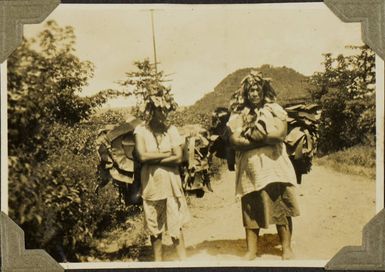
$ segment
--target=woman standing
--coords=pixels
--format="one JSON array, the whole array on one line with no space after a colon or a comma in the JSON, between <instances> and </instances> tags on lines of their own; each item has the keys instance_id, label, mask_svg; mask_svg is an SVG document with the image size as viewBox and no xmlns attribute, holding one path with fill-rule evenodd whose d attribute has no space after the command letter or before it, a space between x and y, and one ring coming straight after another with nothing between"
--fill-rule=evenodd
<instances>
[{"instance_id":1,"label":"woman standing","mask_svg":"<svg viewBox=\"0 0 385 272\"><path fill-rule=\"evenodd\" d=\"M282 246L282 259L290 259L294 257L291 247L292 222L291 217L300 215L295 195L296 176L292 165L289 159L283 142L287 130L286 113L281 106L275 103L276 95L268 80L264 79L260 73L252 72L242 82L242 87L235 95L231 107L232 112L228 124L230 135L230 141L236 152L236 195L241 197L243 222L246 231L247 253L245 258L251 260L255 258L257 253L257 242L260 228L267 228L272 224L276 225Z\"/></svg>"},{"instance_id":2,"label":"woman standing","mask_svg":"<svg viewBox=\"0 0 385 272\"><path fill-rule=\"evenodd\" d=\"M154 254L155 261L162 261L162 233L167 231L171 237L180 259L185 259L186 253L182 229L183 224L187 222L189 215L185 198L183 193L180 175L178 166L181 162L182 158L182 148L183 140L179 134L175 126L170 126L165 122L171 107L161 107L166 103L159 103L156 107L154 103L147 104L148 115L144 124L137 126L134 132L137 156L142 165L141 172L141 178L142 194L146 228L149 232ZM159 96L157 99L161 100L163 96Z\"/></svg>"}]
</instances>

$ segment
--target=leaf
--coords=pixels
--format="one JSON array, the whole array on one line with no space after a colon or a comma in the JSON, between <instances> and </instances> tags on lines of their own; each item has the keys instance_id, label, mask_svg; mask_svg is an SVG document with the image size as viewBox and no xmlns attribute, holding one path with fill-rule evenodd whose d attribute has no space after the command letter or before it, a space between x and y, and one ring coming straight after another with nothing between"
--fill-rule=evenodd
<instances>
[{"instance_id":1,"label":"leaf","mask_svg":"<svg viewBox=\"0 0 385 272\"><path fill-rule=\"evenodd\" d=\"M147 107L147 103L142 103L139 107L139 111L141 112L145 112Z\"/></svg>"},{"instance_id":2,"label":"leaf","mask_svg":"<svg viewBox=\"0 0 385 272\"><path fill-rule=\"evenodd\" d=\"M306 118L311 121L314 122L318 121L317 120L317 115L315 114L313 114L305 112L298 112L298 116L301 117Z\"/></svg>"},{"instance_id":3,"label":"leaf","mask_svg":"<svg viewBox=\"0 0 385 272\"><path fill-rule=\"evenodd\" d=\"M295 159L299 159L303 157L303 146L305 139L305 137L302 137L296 146L295 153L294 159L295 157Z\"/></svg>"},{"instance_id":4,"label":"leaf","mask_svg":"<svg viewBox=\"0 0 385 272\"><path fill-rule=\"evenodd\" d=\"M39 215L35 214L35 217L38 222L39 226L42 222L42 217Z\"/></svg>"},{"instance_id":5,"label":"leaf","mask_svg":"<svg viewBox=\"0 0 385 272\"><path fill-rule=\"evenodd\" d=\"M308 152L312 152L314 149L313 137L310 134L308 130L303 131L305 132L306 138L307 147L305 152L308 153Z\"/></svg>"},{"instance_id":6,"label":"leaf","mask_svg":"<svg viewBox=\"0 0 385 272\"><path fill-rule=\"evenodd\" d=\"M304 136L305 135L303 131L302 132L300 127L296 127L292 129L286 137L285 139L285 143L291 146L293 146L297 144Z\"/></svg>"}]
</instances>

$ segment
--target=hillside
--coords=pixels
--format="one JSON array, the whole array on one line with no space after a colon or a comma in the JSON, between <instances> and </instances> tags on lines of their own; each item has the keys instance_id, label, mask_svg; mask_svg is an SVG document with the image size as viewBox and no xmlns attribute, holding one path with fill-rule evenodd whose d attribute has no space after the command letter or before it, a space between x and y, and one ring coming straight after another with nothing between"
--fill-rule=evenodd
<instances>
[{"instance_id":1,"label":"hillside","mask_svg":"<svg viewBox=\"0 0 385 272\"><path fill-rule=\"evenodd\" d=\"M278 96L278 101L282 106L296 101L305 99L308 95L307 90L310 86L307 80L309 78L301 74L290 68L284 67L273 67L269 65L264 65L257 69L263 73L264 77L268 77L272 79L272 85L277 92ZM216 108L220 106L228 107L230 99L234 91L240 87L240 82L253 68L242 68L230 74L226 77L215 87L213 91L207 94L193 105L183 111L183 115L187 116L204 115L210 114Z\"/></svg>"},{"instance_id":2,"label":"hillside","mask_svg":"<svg viewBox=\"0 0 385 272\"><path fill-rule=\"evenodd\" d=\"M284 106L298 102L302 102L309 97L308 90L310 87L307 77L290 68L284 67L273 67L269 65L264 65L259 68L246 68L240 69L228 75L215 87L213 91L205 95L193 105L188 107L181 107L174 113L170 115L171 123L179 127L183 127L187 124L199 124L205 127L209 127L211 122L211 113L218 107L228 107L232 95L240 86L242 80L251 70L255 69L261 71L265 77L271 78L272 84L278 95L278 103ZM124 117L131 111L127 108L122 108L120 109L113 109ZM99 112L108 111L108 109L103 109Z\"/></svg>"}]
</instances>

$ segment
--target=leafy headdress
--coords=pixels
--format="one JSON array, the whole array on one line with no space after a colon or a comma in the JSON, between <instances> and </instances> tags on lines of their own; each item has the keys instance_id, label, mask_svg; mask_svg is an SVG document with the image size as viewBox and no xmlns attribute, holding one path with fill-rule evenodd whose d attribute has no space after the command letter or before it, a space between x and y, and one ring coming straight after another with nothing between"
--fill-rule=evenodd
<instances>
[{"instance_id":1,"label":"leafy headdress","mask_svg":"<svg viewBox=\"0 0 385 272\"><path fill-rule=\"evenodd\" d=\"M263 104L268 103L273 103L276 99L276 93L270 84L271 80L270 78L264 78L261 72L253 70L241 81L241 87L235 91L231 99L230 104L230 110L234 112L239 112L249 105L247 95L252 86L257 85L262 89L262 98Z\"/></svg>"},{"instance_id":2,"label":"leafy headdress","mask_svg":"<svg viewBox=\"0 0 385 272\"><path fill-rule=\"evenodd\" d=\"M166 114L176 110L177 105L171 93L171 88L165 85L166 80L163 71L157 71L155 64L150 63L149 59L145 59L142 61L133 62L137 69L138 70L126 73L127 79L119 82L119 84L128 88L128 95L134 95L136 99L135 116L147 122L150 121L156 108L160 109Z\"/></svg>"},{"instance_id":3,"label":"leafy headdress","mask_svg":"<svg viewBox=\"0 0 385 272\"><path fill-rule=\"evenodd\" d=\"M177 104L174 99L173 95L171 93L171 89L161 84L156 84L153 88L149 89L149 91L143 98L143 100L139 108L140 113L142 114L143 118L148 123L152 118L155 109L159 109L166 115L171 112L177 110Z\"/></svg>"}]
</instances>

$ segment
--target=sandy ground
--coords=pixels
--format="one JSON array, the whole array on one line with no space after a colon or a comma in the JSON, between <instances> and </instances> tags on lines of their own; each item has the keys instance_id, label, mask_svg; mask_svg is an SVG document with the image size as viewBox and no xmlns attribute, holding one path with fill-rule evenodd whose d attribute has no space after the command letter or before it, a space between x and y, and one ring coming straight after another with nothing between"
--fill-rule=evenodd
<instances>
[{"instance_id":1,"label":"sandy ground","mask_svg":"<svg viewBox=\"0 0 385 272\"><path fill-rule=\"evenodd\" d=\"M304 176L302 184L298 188L298 198L301 210L301 216L294 218L293 247L297 260L327 260L331 258L344 246L361 244L363 226L375 215L375 182L364 177L348 175L336 172L320 166L314 166L310 174ZM220 180L213 181L214 193L207 193L202 199L190 198L192 219L185 228L184 233L188 256L188 261L240 261L246 250L244 231L242 224L240 202L234 198L234 173L225 171ZM256 260L280 260L281 251L275 227L271 226L268 230L263 229L260 234L259 251L260 255ZM166 260L177 260L173 248L169 246L165 250ZM169 244L166 238L164 243Z\"/></svg>"},{"instance_id":2,"label":"sandy ground","mask_svg":"<svg viewBox=\"0 0 385 272\"><path fill-rule=\"evenodd\" d=\"M310 173L303 177L302 185L298 185L298 199L301 210L301 216L293 218L294 228L292 246L296 256L295 260L329 260L344 246L361 244L363 226L375 215L375 181L367 178L339 173L321 166L315 165ZM223 263L228 261L238 263L246 251L246 246L242 222L240 201L235 199L235 181L234 172L230 172L226 169L219 180L211 181L214 192L205 194L204 198L188 197L192 219L184 228L184 234L188 257L186 261L196 263ZM99 241L98 246L106 253L111 255L109 259L118 259L122 261L133 261L127 256L128 243L142 230L122 231L118 229L112 233L108 234L104 242ZM256 259L256 262L281 260L281 249L275 226L272 226L268 229L262 229L260 233L259 246L259 255ZM165 250L165 261L176 261L177 257L169 237L164 236ZM152 261L152 249L148 240L140 251L139 261ZM99 261L91 257L86 261Z\"/></svg>"}]
</instances>

